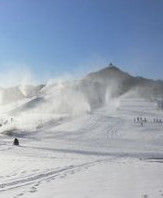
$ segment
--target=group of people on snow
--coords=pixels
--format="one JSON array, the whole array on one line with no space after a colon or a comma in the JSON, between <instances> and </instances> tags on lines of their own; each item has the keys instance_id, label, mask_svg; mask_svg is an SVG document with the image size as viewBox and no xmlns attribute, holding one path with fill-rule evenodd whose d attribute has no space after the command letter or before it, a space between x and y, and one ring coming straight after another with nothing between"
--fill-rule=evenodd
<instances>
[{"instance_id":1,"label":"group of people on snow","mask_svg":"<svg viewBox=\"0 0 163 198\"><path fill-rule=\"evenodd\" d=\"M154 123L163 123L163 121L161 119L155 118L153 120Z\"/></svg>"},{"instance_id":2,"label":"group of people on snow","mask_svg":"<svg viewBox=\"0 0 163 198\"><path fill-rule=\"evenodd\" d=\"M138 117L136 118L134 118L134 123L140 123L141 127L142 126L144 125L142 124L147 122L147 119L146 118Z\"/></svg>"},{"instance_id":3,"label":"group of people on snow","mask_svg":"<svg viewBox=\"0 0 163 198\"><path fill-rule=\"evenodd\" d=\"M137 122L145 122L146 124L147 120L146 118L138 117L136 118L134 118L134 122L136 123Z\"/></svg>"},{"instance_id":4,"label":"group of people on snow","mask_svg":"<svg viewBox=\"0 0 163 198\"><path fill-rule=\"evenodd\" d=\"M147 118L145 117L146 118L138 117L136 118L134 118L134 123L140 123L141 127L142 126L145 124L143 123L147 123ZM161 119L155 118L153 119L153 123L163 123L163 121Z\"/></svg>"}]
</instances>

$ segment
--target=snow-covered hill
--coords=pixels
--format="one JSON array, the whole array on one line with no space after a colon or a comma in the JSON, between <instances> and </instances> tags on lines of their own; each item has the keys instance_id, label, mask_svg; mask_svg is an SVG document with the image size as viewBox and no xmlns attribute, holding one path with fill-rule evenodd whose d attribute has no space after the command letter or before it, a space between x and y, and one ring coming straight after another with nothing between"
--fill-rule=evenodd
<instances>
[{"instance_id":1,"label":"snow-covered hill","mask_svg":"<svg viewBox=\"0 0 163 198\"><path fill-rule=\"evenodd\" d=\"M103 198L107 197L112 198L151 198L163 197L163 111L159 109L157 104L158 94L153 94L148 98L148 92L141 97L139 93L141 86L130 85L126 82L136 79L112 66L96 73L90 74L80 80L72 82L62 81L58 81L41 87L33 94L29 94L11 103L9 102L5 105L1 105L0 150L0 197L5 198L32 197L61 198L75 197ZM14 137L18 138L21 145L17 147L12 145ZM153 82L157 84L157 81L148 81Z\"/></svg>"}]
</instances>

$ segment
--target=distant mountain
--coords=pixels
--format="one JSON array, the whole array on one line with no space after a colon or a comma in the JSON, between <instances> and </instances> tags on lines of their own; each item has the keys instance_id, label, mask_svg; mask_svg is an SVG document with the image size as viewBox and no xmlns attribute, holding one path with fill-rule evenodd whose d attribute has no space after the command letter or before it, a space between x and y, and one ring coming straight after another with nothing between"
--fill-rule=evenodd
<instances>
[{"instance_id":1,"label":"distant mountain","mask_svg":"<svg viewBox=\"0 0 163 198\"><path fill-rule=\"evenodd\" d=\"M76 104L78 98L84 97L85 102L89 104L91 108L96 108L103 105L111 98L116 98L121 96L130 97L143 97L151 99L155 98L163 99L163 81L159 80L155 81L155 80L148 79L141 77L135 77L121 70L112 64L109 65L109 66L96 72L90 73L83 78L79 80L72 82L66 82L68 81L60 82L56 82L52 84L48 85L40 85L36 86L30 85L19 86L5 89L0 88L0 104L6 104L27 98L42 98L46 97L51 98L51 103L53 102L61 105L60 110L64 105L67 109L67 106L74 105L71 102ZM28 108L29 107L37 106L37 99L33 102L32 100L32 105L28 104ZM46 101L42 100L41 104ZM41 103L39 101L38 105Z\"/></svg>"},{"instance_id":2,"label":"distant mountain","mask_svg":"<svg viewBox=\"0 0 163 198\"><path fill-rule=\"evenodd\" d=\"M96 106L105 102L107 92L108 92L110 97L118 97L122 95L127 94L131 97L138 97L159 98L163 98L163 81L159 80L155 81L155 80L148 79L141 77L135 77L121 70L112 64L109 65L109 66L96 72L91 73L84 77L80 82L78 86L83 92L88 99L90 101L94 101L90 103Z\"/></svg>"}]
</instances>

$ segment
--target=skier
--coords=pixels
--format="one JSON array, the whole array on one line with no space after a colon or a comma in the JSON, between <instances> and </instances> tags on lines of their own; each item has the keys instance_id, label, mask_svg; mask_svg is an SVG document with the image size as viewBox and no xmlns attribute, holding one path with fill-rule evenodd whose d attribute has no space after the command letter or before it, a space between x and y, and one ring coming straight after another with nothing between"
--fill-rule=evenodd
<instances>
[{"instance_id":1,"label":"skier","mask_svg":"<svg viewBox=\"0 0 163 198\"><path fill-rule=\"evenodd\" d=\"M15 137L13 144L14 145L18 146L19 144L19 140L16 138Z\"/></svg>"},{"instance_id":2,"label":"skier","mask_svg":"<svg viewBox=\"0 0 163 198\"><path fill-rule=\"evenodd\" d=\"M144 120L145 124L147 121L147 119L145 117Z\"/></svg>"}]
</instances>

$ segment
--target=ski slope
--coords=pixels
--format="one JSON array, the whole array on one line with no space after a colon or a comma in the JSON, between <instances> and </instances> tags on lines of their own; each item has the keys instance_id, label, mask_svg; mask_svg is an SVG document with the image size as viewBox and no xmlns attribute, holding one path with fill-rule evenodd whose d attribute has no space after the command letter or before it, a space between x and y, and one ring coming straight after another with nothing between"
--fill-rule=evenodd
<instances>
[{"instance_id":1,"label":"ski slope","mask_svg":"<svg viewBox=\"0 0 163 198\"><path fill-rule=\"evenodd\" d=\"M37 127L25 128L21 130L17 125L20 120L20 116L15 115L15 122L12 127L14 127L10 135L1 130L0 143L0 198L16 198L20 197L27 198L46 198L69 198L67 197L76 198L107 198L105 197L114 198L156 198L163 197L163 123L154 123L153 118L163 119L163 112L157 109L155 102L146 99L134 98L121 98L107 105L89 112L71 117L64 114L61 116L48 114L47 120L41 121ZM10 108L10 112L15 112L15 109L22 111L22 107L28 107L29 100ZM138 117L147 118L147 123L143 123L143 127L139 122L132 121ZM20 147L12 146L13 137L17 137L20 141ZM25 118L33 114L29 113L21 116ZM32 121L36 122L35 115ZM32 120L25 119L28 123Z\"/></svg>"}]
</instances>

